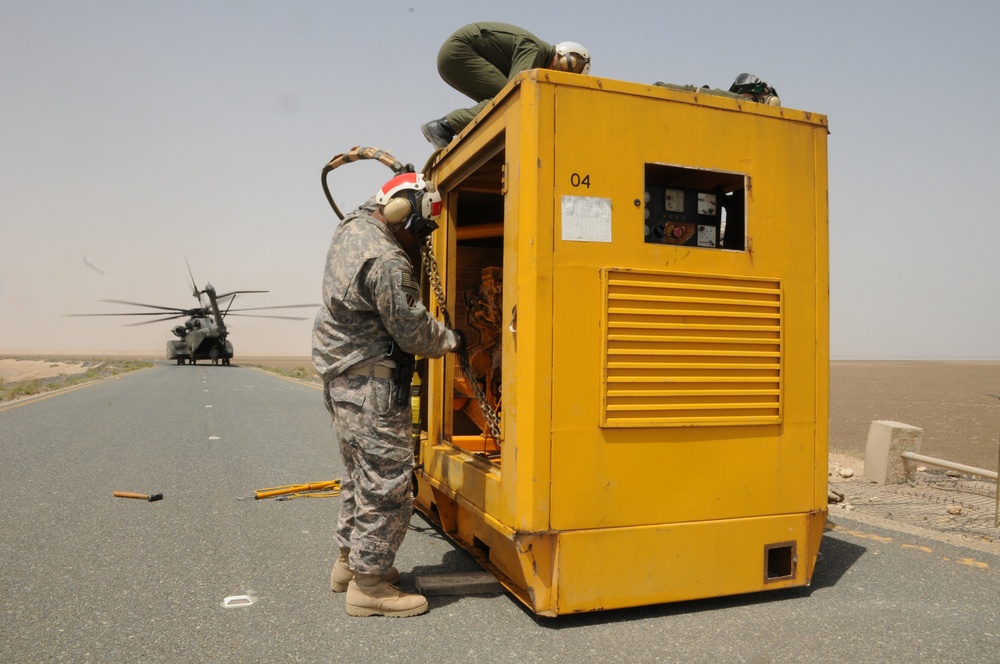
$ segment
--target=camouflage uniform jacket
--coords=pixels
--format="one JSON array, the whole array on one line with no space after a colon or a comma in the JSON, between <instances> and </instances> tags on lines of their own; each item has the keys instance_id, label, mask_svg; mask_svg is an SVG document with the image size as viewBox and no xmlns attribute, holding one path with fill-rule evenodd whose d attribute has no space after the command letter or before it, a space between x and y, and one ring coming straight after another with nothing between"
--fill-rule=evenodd
<instances>
[{"instance_id":1,"label":"camouflage uniform jacket","mask_svg":"<svg viewBox=\"0 0 1000 664\"><path fill-rule=\"evenodd\" d=\"M370 215L372 200L366 205L352 212L335 230L328 253L323 283L323 304L314 321L312 361L319 374L328 382L351 366L370 362L384 356L391 340L408 353L430 357L438 357L457 348L457 336L428 312L422 302L418 284L414 278L410 261L385 224Z\"/></svg>"}]
</instances>

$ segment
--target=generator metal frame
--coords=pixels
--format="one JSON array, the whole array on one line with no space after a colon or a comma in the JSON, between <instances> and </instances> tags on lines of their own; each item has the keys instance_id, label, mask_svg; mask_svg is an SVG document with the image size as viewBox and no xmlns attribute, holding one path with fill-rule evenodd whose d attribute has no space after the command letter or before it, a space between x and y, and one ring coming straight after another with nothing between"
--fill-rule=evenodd
<instances>
[{"instance_id":1,"label":"generator metal frame","mask_svg":"<svg viewBox=\"0 0 1000 664\"><path fill-rule=\"evenodd\" d=\"M445 195L443 216L432 241L450 312L463 300L456 283L464 252L493 251L503 267L501 440L457 430L454 355L426 363L423 429L419 440L416 504L534 612L548 616L780 589L810 584L826 520L829 356L828 283L827 118L823 115L693 92L546 70L521 73L427 169ZM440 315L438 300L429 292L428 305ZM686 204L669 196L692 191Z\"/></svg>"}]
</instances>

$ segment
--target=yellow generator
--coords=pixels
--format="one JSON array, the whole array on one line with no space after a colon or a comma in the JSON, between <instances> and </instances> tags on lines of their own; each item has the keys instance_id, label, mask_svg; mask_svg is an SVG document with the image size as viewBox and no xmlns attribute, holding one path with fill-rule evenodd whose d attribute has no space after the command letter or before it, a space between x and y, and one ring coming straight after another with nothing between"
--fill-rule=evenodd
<instances>
[{"instance_id":1,"label":"yellow generator","mask_svg":"<svg viewBox=\"0 0 1000 664\"><path fill-rule=\"evenodd\" d=\"M711 95L543 70L521 73L427 170L446 196L441 228L433 235L428 294L431 310L443 316L442 304L468 337L468 377L452 354L423 368L424 408L418 454L417 505L537 614L551 616L809 585L816 561L827 514L828 295L827 119L821 115Z\"/></svg>"}]
</instances>

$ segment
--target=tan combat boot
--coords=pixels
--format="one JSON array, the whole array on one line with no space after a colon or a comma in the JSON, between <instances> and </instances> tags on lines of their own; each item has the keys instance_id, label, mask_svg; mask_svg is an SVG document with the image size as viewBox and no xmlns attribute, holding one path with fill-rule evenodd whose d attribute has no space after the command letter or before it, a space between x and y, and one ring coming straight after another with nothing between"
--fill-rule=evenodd
<instances>
[{"instance_id":1,"label":"tan combat boot","mask_svg":"<svg viewBox=\"0 0 1000 664\"><path fill-rule=\"evenodd\" d=\"M427 600L421 595L404 593L388 583L378 575L366 575L358 574L348 584L346 600L346 609L349 616L370 616L409 617L419 615L429 610Z\"/></svg>"},{"instance_id":2,"label":"tan combat boot","mask_svg":"<svg viewBox=\"0 0 1000 664\"><path fill-rule=\"evenodd\" d=\"M349 582L353 579L354 575L349 566L349 549L341 549L338 558L333 567L331 573L331 591L340 593L346 592ZM383 579L392 585L399 581L401 575L397 568L392 567Z\"/></svg>"}]
</instances>

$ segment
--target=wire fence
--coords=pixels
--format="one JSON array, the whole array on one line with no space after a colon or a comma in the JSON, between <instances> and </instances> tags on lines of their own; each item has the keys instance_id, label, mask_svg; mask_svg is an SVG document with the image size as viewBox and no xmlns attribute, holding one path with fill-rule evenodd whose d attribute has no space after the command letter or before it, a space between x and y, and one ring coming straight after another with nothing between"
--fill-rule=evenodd
<instances>
[{"instance_id":1,"label":"wire fence","mask_svg":"<svg viewBox=\"0 0 1000 664\"><path fill-rule=\"evenodd\" d=\"M902 484L888 485L875 484L861 477L855 477L848 480L831 482L830 488L844 496L843 500L831 506L831 514L836 514L838 508L936 531L993 542L1000 542L1000 528L996 528L997 508L997 482L993 480L957 475L944 470L928 469L915 473L915 479Z\"/></svg>"}]
</instances>

